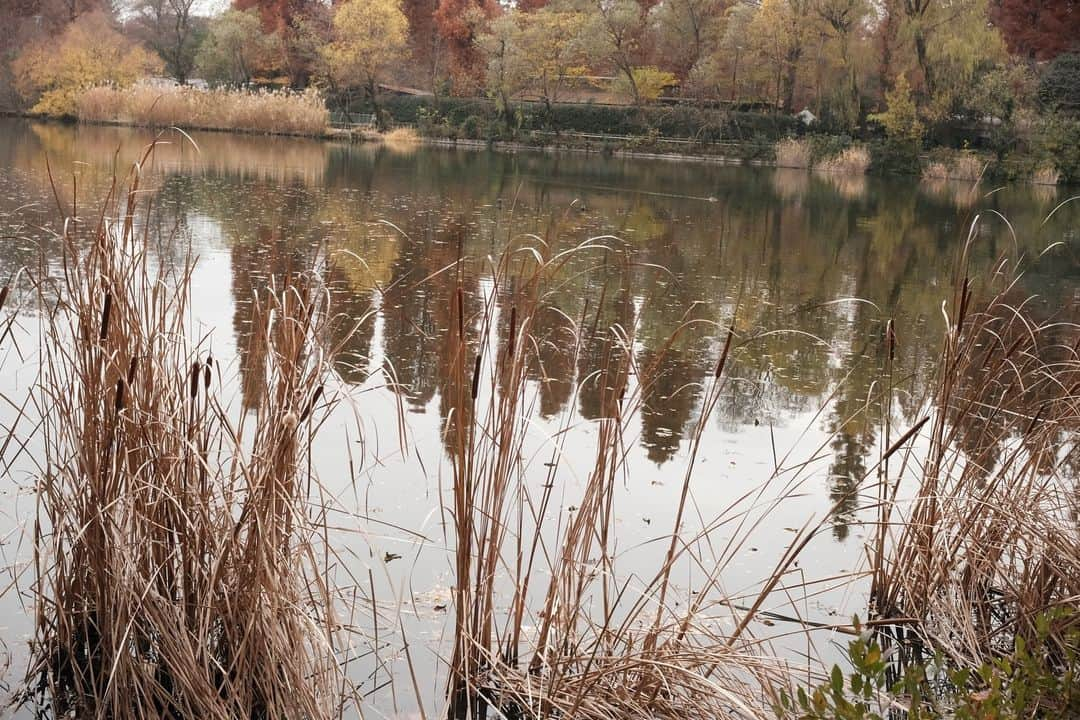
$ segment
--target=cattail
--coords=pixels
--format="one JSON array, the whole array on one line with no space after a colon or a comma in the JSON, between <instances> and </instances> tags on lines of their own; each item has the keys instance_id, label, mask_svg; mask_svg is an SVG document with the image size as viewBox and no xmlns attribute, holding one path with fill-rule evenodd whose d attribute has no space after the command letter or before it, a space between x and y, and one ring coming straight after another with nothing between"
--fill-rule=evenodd
<instances>
[{"instance_id":1,"label":"cattail","mask_svg":"<svg viewBox=\"0 0 1080 720\"><path fill-rule=\"evenodd\" d=\"M714 373L714 378L719 378L723 372L728 358L732 340L733 338L733 326L729 326L729 328L723 349L717 363Z\"/></svg>"},{"instance_id":2,"label":"cattail","mask_svg":"<svg viewBox=\"0 0 1080 720\"><path fill-rule=\"evenodd\" d=\"M516 305L511 307L508 340L508 348L507 352L508 356L512 357L514 353L516 333L517 310Z\"/></svg>"},{"instance_id":3,"label":"cattail","mask_svg":"<svg viewBox=\"0 0 1080 720\"><path fill-rule=\"evenodd\" d=\"M456 294L458 329L458 338L464 338L464 309L463 290L459 287Z\"/></svg>"},{"instance_id":4,"label":"cattail","mask_svg":"<svg viewBox=\"0 0 1080 720\"><path fill-rule=\"evenodd\" d=\"M315 405L323 393L323 386L321 383L315 390L305 408L299 419L301 423L307 420L311 413Z\"/></svg>"},{"instance_id":5,"label":"cattail","mask_svg":"<svg viewBox=\"0 0 1080 720\"><path fill-rule=\"evenodd\" d=\"M125 396L125 383L123 379L118 379L116 383L116 388L114 406L114 412L119 413L123 408Z\"/></svg>"},{"instance_id":6,"label":"cattail","mask_svg":"<svg viewBox=\"0 0 1080 720\"><path fill-rule=\"evenodd\" d=\"M471 399L475 401L478 395L480 371L481 367L481 356L479 353L475 360L472 382L471 393Z\"/></svg>"},{"instance_id":7,"label":"cattail","mask_svg":"<svg viewBox=\"0 0 1080 720\"><path fill-rule=\"evenodd\" d=\"M101 320L99 335L99 341L103 343L106 338L109 326L112 303L112 296L111 292L107 292L105 296Z\"/></svg>"},{"instance_id":8,"label":"cattail","mask_svg":"<svg viewBox=\"0 0 1080 720\"><path fill-rule=\"evenodd\" d=\"M3 288L0 288L0 309L2 309L8 297L10 289L10 284L5 284Z\"/></svg>"},{"instance_id":9,"label":"cattail","mask_svg":"<svg viewBox=\"0 0 1080 720\"><path fill-rule=\"evenodd\" d=\"M190 378L190 398L193 402L196 399L199 385L201 365L197 360L192 364Z\"/></svg>"}]
</instances>

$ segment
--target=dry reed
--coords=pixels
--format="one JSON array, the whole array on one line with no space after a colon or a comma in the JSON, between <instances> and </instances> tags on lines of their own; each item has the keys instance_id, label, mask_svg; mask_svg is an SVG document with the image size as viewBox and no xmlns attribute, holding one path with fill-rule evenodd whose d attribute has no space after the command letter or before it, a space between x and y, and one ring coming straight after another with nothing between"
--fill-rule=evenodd
<instances>
[{"instance_id":1,"label":"dry reed","mask_svg":"<svg viewBox=\"0 0 1080 720\"><path fill-rule=\"evenodd\" d=\"M569 336L562 339L574 365L583 354L600 362L575 390L599 401L592 461L568 519L551 518L553 494L559 486L570 416L565 416L536 483L523 456L528 422L531 351L542 341L532 336L534 322L546 312L545 297L557 288L570 254L599 249L588 244L550 257L545 246L507 250L493 270L493 287L473 313L464 287L458 286L447 353L453 369L446 434L452 474L449 514L454 552L454 646L449 665L449 717L458 718L487 716L603 718L622 717L690 718L769 717L775 688L790 686L793 669L750 634L749 624L822 524L802 529L745 607L733 605L721 590L721 574L738 552L753 521L740 501L704 529L688 528L694 470L702 434L726 386L724 370L736 345L732 331L706 379L672 526L660 539L668 546L662 562L636 581L619 578L614 543L616 489L626 471L627 438L656 379L662 373L668 347L703 323L688 317L650 362L639 364L629 350L635 343L633 326L600 323L607 302L619 308L631 301L624 293L610 299L604 290L578 319L567 318ZM735 538L721 543L714 558L702 558L692 549L719 527L738 526ZM673 581L673 574L688 565L705 568L693 594ZM717 616L734 619L729 630L721 631ZM786 591L798 593L797 579Z\"/></svg>"},{"instance_id":2,"label":"dry reed","mask_svg":"<svg viewBox=\"0 0 1080 720\"><path fill-rule=\"evenodd\" d=\"M397 127L381 135L381 141L392 148L406 150L411 149L422 140L416 130L410 127Z\"/></svg>"},{"instance_id":3,"label":"dry reed","mask_svg":"<svg viewBox=\"0 0 1080 720\"><path fill-rule=\"evenodd\" d=\"M988 165L986 161L971 153L963 152L956 155L947 162L935 161L925 166L922 172L922 179L927 181L948 180L954 180L972 183L976 183L980 181Z\"/></svg>"},{"instance_id":4,"label":"dry reed","mask_svg":"<svg viewBox=\"0 0 1080 720\"><path fill-rule=\"evenodd\" d=\"M1061 176L1060 171L1050 165L1044 165L1036 169L1032 175L1031 182L1036 185L1055 186L1059 183Z\"/></svg>"},{"instance_id":5,"label":"dry reed","mask_svg":"<svg viewBox=\"0 0 1080 720\"><path fill-rule=\"evenodd\" d=\"M806 169L810 168L812 155L809 141L795 138L788 138L777 142L775 151L777 167L785 168Z\"/></svg>"},{"instance_id":6,"label":"dry reed","mask_svg":"<svg viewBox=\"0 0 1080 720\"><path fill-rule=\"evenodd\" d=\"M125 718L337 718L348 690L336 657L341 626L325 573L320 523L310 517L309 498L315 487L307 459L311 438L327 408L322 396L327 365L316 339L324 333L323 295L314 283L290 285L257 299L256 339L264 345L267 401L254 417L233 418L218 400L220 365L203 349L184 340L191 264L170 270L155 267L136 219L140 173L135 169L125 193L115 192L93 224L66 221L61 275L41 281L42 298L59 297L43 328L41 380L35 393L44 443L34 540L35 629L28 673L29 692L58 716Z\"/></svg>"},{"instance_id":7,"label":"dry reed","mask_svg":"<svg viewBox=\"0 0 1080 720\"><path fill-rule=\"evenodd\" d=\"M1002 260L981 283L961 273L947 317L946 333L920 450L908 452L902 465L881 485L873 596L878 616L911 618L906 624L926 644L943 652L953 664L976 667L1011 648L1016 636L1033 640L1037 618L1056 607L1074 610L1060 618L1052 636L1059 639L1080 617L1075 610L1080 591L1080 535L1077 531L1080 503L1076 476L1080 422L1080 333L1077 326L1056 320L1034 321L1018 284L1019 267Z\"/></svg>"},{"instance_id":8,"label":"dry reed","mask_svg":"<svg viewBox=\"0 0 1080 720\"><path fill-rule=\"evenodd\" d=\"M321 525L309 518L309 444L323 406L325 308L315 282L280 288L257 304L255 341L266 351L266 399L255 419L233 424L215 396L217 363L182 340L190 265L167 277L153 271L135 223L137 179L127 193L93 228L69 222L59 304L47 327L39 406L49 409L36 545L37 622L30 679L60 712L107 717L330 717L341 708L346 683L336 661L339 628L330 581L318 560ZM463 280L463 257L441 272L458 273L447 335L444 438L450 470L446 524L454 571L452 647L448 664L448 713L451 717L698 718L768 717L778 688L792 685L792 670L748 629L777 590L799 594L791 568L829 518L802 527L747 600L736 605L722 590L721 576L759 519L800 489L789 477L772 500L765 495L774 475L715 519L690 527L692 483L702 435L725 389L727 367L742 345L730 330L702 384L672 526L662 534L663 560L645 576L619 578L614 543L616 488L626 471L628 436L673 344L705 322L690 315L647 363L634 356L636 327L603 320L603 308L632 303L629 294L600 292L576 319L564 317L572 363L586 353L600 364L573 392L598 397L592 462L571 516L551 527L551 509L571 420L565 415L540 474L524 459L536 358L538 318L558 311L552 303L573 255L614 251L592 240L569 251L511 243L490 268L491 285L474 297ZM904 623L958 664L977 664L1006 638L1027 633L1039 612L1080 597L1080 546L1075 525L1080 506L1075 480L1080 341L1073 326L1030 321L1010 268L1001 262L980 292L967 276L959 277L928 415L896 439L886 430L882 458L852 492L875 491L876 532L870 542L876 623ZM672 580L688 564L700 571L692 593ZM887 336L889 362L895 349L891 324ZM891 401L891 363L883 382ZM712 544L720 527L728 539Z\"/></svg>"},{"instance_id":9,"label":"dry reed","mask_svg":"<svg viewBox=\"0 0 1080 720\"><path fill-rule=\"evenodd\" d=\"M301 92L229 89L202 90L190 87L158 87L142 84L127 88L107 86L89 88L77 97L77 110L80 121L117 123L158 128L177 127L192 129L209 129L295 135L324 135L329 127L329 114L321 97L314 89Z\"/></svg>"},{"instance_id":10,"label":"dry reed","mask_svg":"<svg viewBox=\"0 0 1080 720\"><path fill-rule=\"evenodd\" d=\"M852 146L833 157L823 160L816 165L814 169L827 173L858 175L865 175L871 163L870 153L864 146Z\"/></svg>"},{"instance_id":11,"label":"dry reed","mask_svg":"<svg viewBox=\"0 0 1080 720\"><path fill-rule=\"evenodd\" d=\"M922 171L921 176L924 181L941 181L949 179L949 168L943 162L931 162L924 167Z\"/></svg>"}]
</instances>

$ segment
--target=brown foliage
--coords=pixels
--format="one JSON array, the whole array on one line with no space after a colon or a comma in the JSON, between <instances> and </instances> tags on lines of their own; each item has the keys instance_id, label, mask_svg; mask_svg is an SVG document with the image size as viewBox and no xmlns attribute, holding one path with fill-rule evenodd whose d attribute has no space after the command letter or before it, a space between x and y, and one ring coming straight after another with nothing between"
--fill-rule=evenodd
<instances>
[{"instance_id":1,"label":"brown foliage","mask_svg":"<svg viewBox=\"0 0 1080 720\"><path fill-rule=\"evenodd\" d=\"M1010 52L1038 61L1050 60L1062 53L1077 49L1080 45L1080 3L1076 0L994 0L991 5L991 19L1001 31Z\"/></svg>"},{"instance_id":2,"label":"brown foliage","mask_svg":"<svg viewBox=\"0 0 1080 720\"><path fill-rule=\"evenodd\" d=\"M454 84L454 91L459 94L466 93L478 87L483 75L484 58L477 46L476 41L487 21L499 14L499 5L492 0L440 0L434 18L440 34L446 43L449 54L449 68Z\"/></svg>"}]
</instances>

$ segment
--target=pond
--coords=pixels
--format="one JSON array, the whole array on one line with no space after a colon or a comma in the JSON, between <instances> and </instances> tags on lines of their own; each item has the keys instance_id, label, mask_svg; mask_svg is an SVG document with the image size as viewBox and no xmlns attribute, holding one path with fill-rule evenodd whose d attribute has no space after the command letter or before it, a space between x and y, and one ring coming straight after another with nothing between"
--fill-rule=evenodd
<instances>
[{"instance_id":1,"label":"pond","mask_svg":"<svg viewBox=\"0 0 1080 720\"><path fill-rule=\"evenodd\" d=\"M730 326L736 341L716 410L702 431L691 501L697 529L780 471L797 469L788 501L765 512L724 572L725 592L737 599L754 589L808 518L829 515L828 531L815 538L799 567L809 578L848 578L864 564L866 501L855 489L881 453L884 410L878 392L887 361L886 326L894 321L896 343L889 422L897 429L914 424L926 398L961 255L970 232L969 271L985 272L999 256L1026 261L1014 294L1036 320L1077 317L1080 305L1080 208L1063 189L1028 186L992 187L602 156L339 144L296 139L170 132L143 169L144 185L154 187L148 233L158 262L177 263L189 252L197 256L191 326L233 376L238 411L252 411L262 402L250 334L253 297L297 272L320 271L334 311L358 322L333 365L345 396L314 449L319 475L344 509L337 540L364 575L363 596L373 593L384 622L356 677L374 707L387 714L415 709L399 632L410 633L424 696L438 698L453 566L442 512L448 478L446 447L452 378L445 348L459 285L471 302L493 291L491 266L509 244L542 246L552 253L593 241L571 260L534 327L536 370L529 378L530 461L539 475L558 435L565 468L550 513L563 518L572 513L594 455L597 421L609 412L593 380L613 345L592 340L616 327L634 366L654 372L626 446L613 545L631 573L655 566L667 545L703 395ZM123 175L155 135L148 130L66 126L0 119L0 282L59 259L59 212L94 217L115 173ZM25 588L34 503L29 494L35 467L26 454L7 448L3 550L17 584ZM34 378L36 308L30 296L20 299L22 343L4 343L1 420L19 436L30 431L16 400ZM858 584L826 583L826 589L799 599L798 615L826 624L865 610L865 589ZM31 627L22 597L4 598L5 645L18 658ZM791 598L777 598L774 610L792 615Z\"/></svg>"}]
</instances>

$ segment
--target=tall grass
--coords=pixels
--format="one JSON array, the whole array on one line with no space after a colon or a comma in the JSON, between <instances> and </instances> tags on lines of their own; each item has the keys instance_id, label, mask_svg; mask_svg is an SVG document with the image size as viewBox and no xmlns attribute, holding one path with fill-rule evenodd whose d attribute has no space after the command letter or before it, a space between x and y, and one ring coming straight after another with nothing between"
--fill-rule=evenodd
<instances>
[{"instance_id":1,"label":"tall grass","mask_svg":"<svg viewBox=\"0 0 1080 720\"><path fill-rule=\"evenodd\" d=\"M191 264L171 270L153 264L138 224L139 172L135 169L125 192L115 191L91 225L70 218L64 226L64 255L59 277L41 280L42 299L59 298L43 327L41 379L36 394L44 444L34 539L35 626L28 677L29 689L59 716L125 718L336 718L347 690L336 657L341 629L332 588L326 579L320 523L312 518L309 501L318 488L309 468L309 445L327 406L322 397L327 365L319 344L326 318L317 284L294 284L259 297L255 336L263 348L267 401L255 416L232 417L219 400L220 364L203 348L184 339Z\"/></svg>"},{"instance_id":2,"label":"tall grass","mask_svg":"<svg viewBox=\"0 0 1080 720\"><path fill-rule=\"evenodd\" d=\"M140 84L127 88L104 86L90 88L81 92L76 101L78 117L81 121L118 123L158 128L169 127L225 130L294 135L324 135L329 127L329 114L321 97L315 89L302 92L230 89L203 90L190 87L158 87Z\"/></svg>"}]
</instances>

